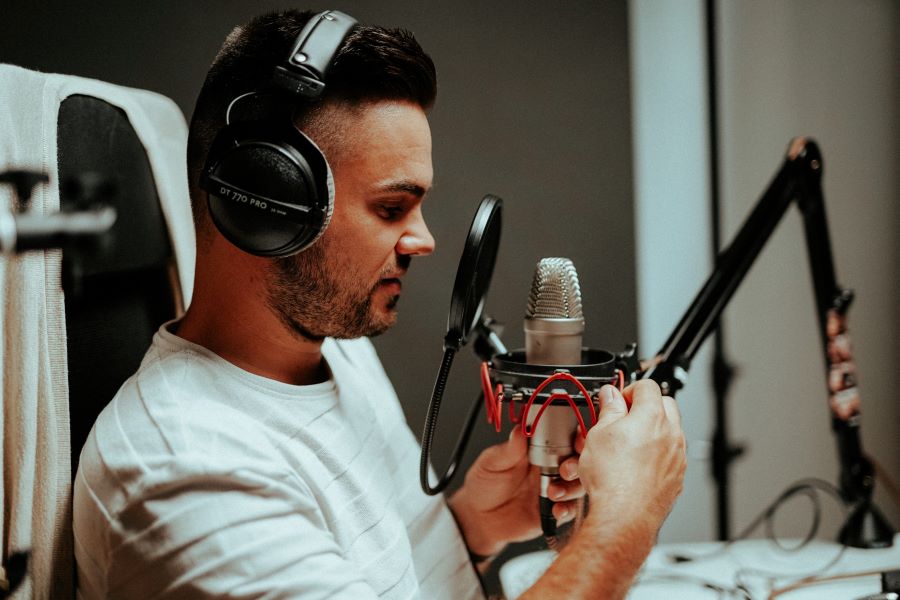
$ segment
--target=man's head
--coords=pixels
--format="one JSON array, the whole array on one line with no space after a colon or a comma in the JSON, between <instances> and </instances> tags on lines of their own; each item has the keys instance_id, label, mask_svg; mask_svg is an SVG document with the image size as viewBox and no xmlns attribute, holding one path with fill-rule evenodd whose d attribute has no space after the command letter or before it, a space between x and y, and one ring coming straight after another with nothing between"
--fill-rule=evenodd
<instances>
[{"instance_id":1,"label":"man's head","mask_svg":"<svg viewBox=\"0 0 900 600\"><path fill-rule=\"evenodd\" d=\"M421 216L421 200L431 184L431 140L425 113L434 101L436 90L434 65L408 31L359 26L352 31L338 51L325 80L325 94L314 103L293 102L293 123L323 150L335 176L335 206L331 224L319 240L299 255L264 261L264 301L286 327L308 339L379 334L394 322L400 277L407 269L411 255L429 253L434 244ZM198 263L208 252L237 250L222 245L208 214L206 193L197 185L211 142L225 122L225 114L231 100L248 92L267 89L274 68L286 58L299 32L313 14L293 11L261 16L230 33L209 72L199 96L191 124L188 148L188 165L192 203L198 238ZM290 127L290 117L285 115L285 126Z\"/></svg>"}]
</instances>

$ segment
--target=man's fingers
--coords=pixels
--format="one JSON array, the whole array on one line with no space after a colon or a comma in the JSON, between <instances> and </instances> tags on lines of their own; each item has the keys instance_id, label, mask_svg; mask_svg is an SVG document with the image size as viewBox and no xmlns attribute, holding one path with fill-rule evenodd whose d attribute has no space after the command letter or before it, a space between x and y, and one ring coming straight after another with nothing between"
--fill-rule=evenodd
<instances>
[{"instance_id":1,"label":"man's fingers","mask_svg":"<svg viewBox=\"0 0 900 600\"><path fill-rule=\"evenodd\" d=\"M679 427L681 426L681 418L680 411L674 399L668 396L662 396L658 384L651 380L639 380L624 390L626 396L630 395L632 400L631 411L635 416L660 417L663 413L669 422Z\"/></svg>"},{"instance_id":2,"label":"man's fingers","mask_svg":"<svg viewBox=\"0 0 900 600\"><path fill-rule=\"evenodd\" d=\"M624 393L625 397L631 399L631 411L639 413L643 412L659 410L661 394L659 386L655 381L648 379L644 379L636 382L625 388Z\"/></svg>"},{"instance_id":3,"label":"man's fingers","mask_svg":"<svg viewBox=\"0 0 900 600\"><path fill-rule=\"evenodd\" d=\"M626 416L628 411L625 399L620 391L612 385L605 385L600 389L601 404L601 408L597 423L595 427L602 428Z\"/></svg>"},{"instance_id":4,"label":"man's fingers","mask_svg":"<svg viewBox=\"0 0 900 600\"><path fill-rule=\"evenodd\" d=\"M663 396L662 399L664 409L669 421L680 428L681 426L681 417L680 410L674 398L667 396Z\"/></svg>"},{"instance_id":5,"label":"man's fingers","mask_svg":"<svg viewBox=\"0 0 900 600\"><path fill-rule=\"evenodd\" d=\"M505 471L517 466L527 457L527 440L519 427L514 427L507 442L489 447L482 454L477 461L479 467L486 471L495 472Z\"/></svg>"},{"instance_id":6,"label":"man's fingers","mask_svg":"<svg viewBox=\"0 0 900 600\"><path fill-rule=\"evenodd\" d=\"M560 480L555 480L548 488L548 497L555 502L559 502L577 499L585 495L585 491L580 481L577 480L568 482Z\"/></svg>"},{"instance_id":7,"label":"man's fingers","mask_svg":"<svg viewBox=\"0 0 900 600\"><path fill-rule=\"evenodd\" d=\"M552 511L554 516L556 519L558 524L563 524L575 518L578 508L578 500L571 500L569 501L561 502L554 504Z\"/></svg>"},{"instance_id":8,"label":"man's fingers","mask_svg":"<svg viewBox=\"0 0 900 600\"><path fill-rule=\"evenodd\" d=\"M583 452L585 443L585 438L586 437L582 436L580 428L576 430L574 438L574 449L576 454L580 454Z\"/></svg>"},{"instance_id":9,"label":"man's fingers","mask_svg":"<svg viewBox=\"0 0 900 600\"><path fill-rule=\"evenodd\" d=\"M578 468L579 456L573 456L564 460L559 467L559 473L561 478L566 481L575 481L578 477Z\"/></svg>"}]
</instances>

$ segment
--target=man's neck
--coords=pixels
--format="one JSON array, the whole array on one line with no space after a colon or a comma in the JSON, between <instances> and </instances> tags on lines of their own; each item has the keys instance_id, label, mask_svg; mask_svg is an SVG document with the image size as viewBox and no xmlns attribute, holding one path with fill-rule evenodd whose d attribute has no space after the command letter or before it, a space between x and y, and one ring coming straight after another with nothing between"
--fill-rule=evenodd
<instances>
[{"instance_id":1,"label":"man's neck","mask_svg":"<svg viewBox=\"0 0 900 600\"><path fill-rule=\"evenodd\" d=\"M285 383L296 385L308 385L325 381L329 378L329 373L321 352L321 341L301 339L297 334L289 331L270 311L263 309L244 315L240 309L225 311L207 306L202 298L195 297L190 308L179 322L175 333L180 337L204 347L231 363L250 373Z\"/></svg>"}]
</instances>

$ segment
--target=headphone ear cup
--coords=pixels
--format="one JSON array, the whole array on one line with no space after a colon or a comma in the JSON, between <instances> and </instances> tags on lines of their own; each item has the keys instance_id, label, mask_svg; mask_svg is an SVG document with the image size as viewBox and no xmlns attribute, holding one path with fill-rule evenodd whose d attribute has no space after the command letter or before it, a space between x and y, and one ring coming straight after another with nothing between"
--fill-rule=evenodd
<instances>
[{"instance_id":1,"label":"headphone ear cup","mask_svg":"<svg viewBox=\"0 0 900 600\"><path fill-rule=\"evenodd\" d=\"M208 193L208 204L211 218L224 237L242 250L259 256L280 257L300 252L318 239L328 225L333 207L333 188L329 187L330 170L322 152L305 136L292 127L282 136L267 123L245 123L230 125L220 131L211 147L210 156L201 178L201 185Z\"/></svg>"}]
</instances>

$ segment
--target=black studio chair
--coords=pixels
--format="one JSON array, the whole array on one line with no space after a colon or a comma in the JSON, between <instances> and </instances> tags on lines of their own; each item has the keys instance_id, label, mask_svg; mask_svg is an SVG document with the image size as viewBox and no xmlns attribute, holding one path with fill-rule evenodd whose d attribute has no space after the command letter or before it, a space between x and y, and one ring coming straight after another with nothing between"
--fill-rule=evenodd
<instances>
[{"instance_id":1,"label":"black studio chair","mask_svg":"<svg viewBox=\"0 0 900 600\"><path fill-rule=\"evenodd\" d=\"M143 146L124 112L103 100L77 94L62 101L58 117L58 172L63 186L92 174L115 185L115 193L109 198L117 213L117 220L101 247L85 252L66 253L63 260L68 362L69 403L73 477L76 470L81 449L97 416L127 378L136 371L159 325L181 313L181 292L174 267L173 253L149 161ZM61 190L61 197L69 196L72 190Z\"/></svg>"}]
</instances>

